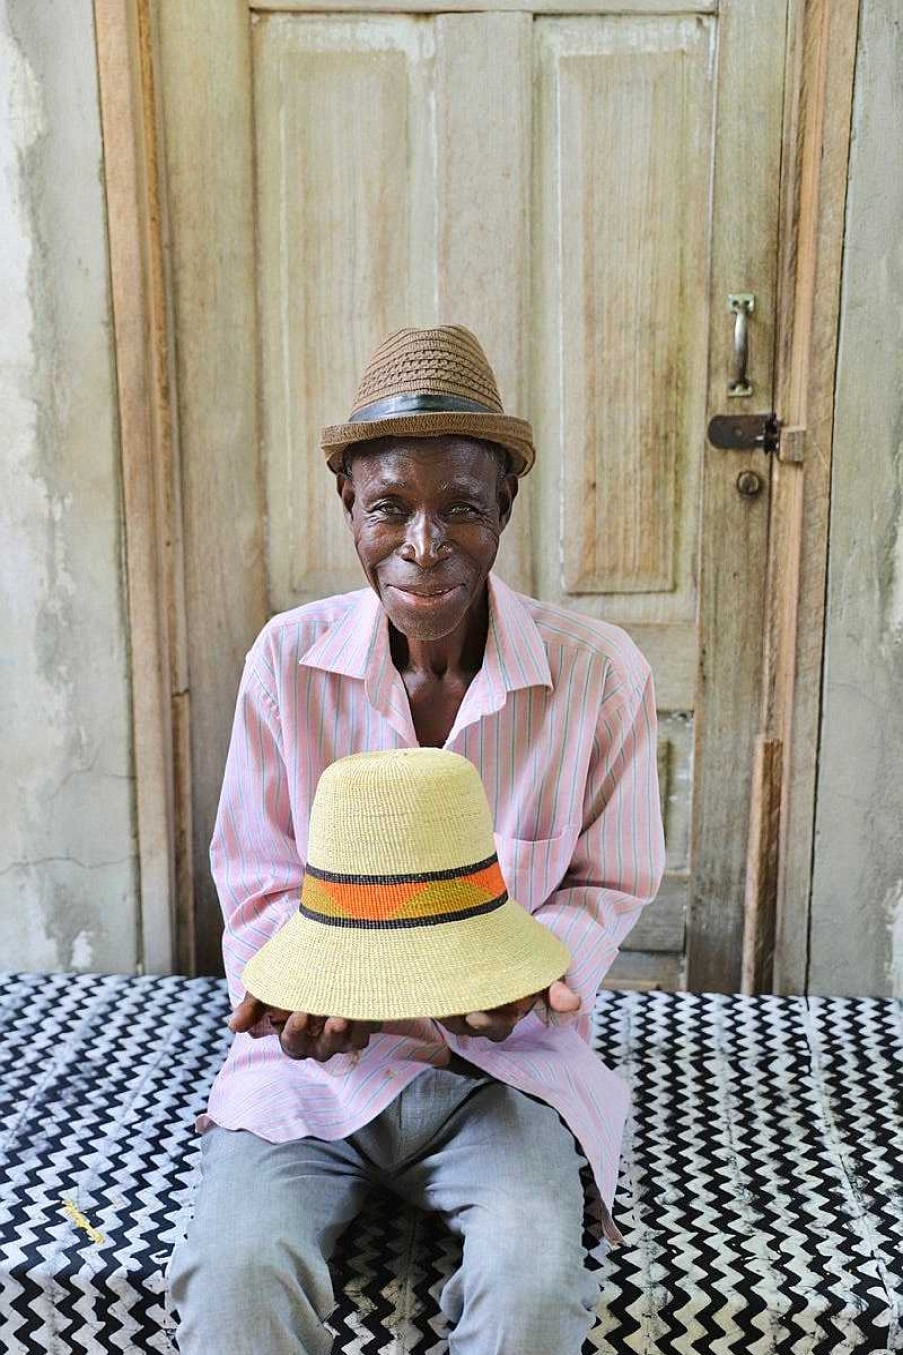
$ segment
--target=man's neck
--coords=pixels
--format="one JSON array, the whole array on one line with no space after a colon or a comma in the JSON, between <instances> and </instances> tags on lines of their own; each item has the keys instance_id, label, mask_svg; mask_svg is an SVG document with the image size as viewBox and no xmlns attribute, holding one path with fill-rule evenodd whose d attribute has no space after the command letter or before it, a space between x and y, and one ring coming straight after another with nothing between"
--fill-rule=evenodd
<instances>
[{"instance_id":1,"label":"man's neck","mask_svg":"<svg viewBox=\"0 0 903 1355\"><path fill-rule=\"evenodd\" d=\"M437 640L423 640L404 635L389 622L390 647L393 663L400 673L412 675L428 680L463 677L472 677L482 666L488 629L489 604L488 585L484 585L482 596L471 607L453 632Z\"/></svg>"}]
</instances>

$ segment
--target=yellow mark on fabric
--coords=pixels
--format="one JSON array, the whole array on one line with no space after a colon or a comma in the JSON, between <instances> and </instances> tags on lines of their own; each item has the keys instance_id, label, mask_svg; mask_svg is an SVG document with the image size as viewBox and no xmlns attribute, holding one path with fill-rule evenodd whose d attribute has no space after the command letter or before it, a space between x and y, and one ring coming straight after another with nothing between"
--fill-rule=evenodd
<instances>
[{"instance_id":1,"label":"yellow mark on fabric","mask_svg":"<svg viewBox=\"0 0 903 1355\"><path fill-rule=\"evenodd\" d=\"M105 1241L105 1235L91 1225L85 1216L78 1208L72 1200L67 1197L60 1197L65 1210L77 1227L82 1228L96 1245Z\"/></svg>"}]
</instances>

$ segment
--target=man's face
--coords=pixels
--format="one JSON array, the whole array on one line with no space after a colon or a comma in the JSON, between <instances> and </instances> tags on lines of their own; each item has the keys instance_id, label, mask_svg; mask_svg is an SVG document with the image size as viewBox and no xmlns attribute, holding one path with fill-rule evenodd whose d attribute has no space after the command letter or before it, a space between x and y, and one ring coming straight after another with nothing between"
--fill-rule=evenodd
<instances>
[{"instance_id":1,"label":"man's face","mask_svg":"<svg viewBox=\"0 0 903 1355\"><path fill-rule=\"evenodd\" d=\"M517 476L508 473L500 482L498 461L482 444L466 437L447 436L435 438L385 438L354 457L351 477L338 473L337 486L364 571L394 626L403 634L419 640L437 640L453 632L482 591L517 492Z\"/></svg>"}]
</instances>

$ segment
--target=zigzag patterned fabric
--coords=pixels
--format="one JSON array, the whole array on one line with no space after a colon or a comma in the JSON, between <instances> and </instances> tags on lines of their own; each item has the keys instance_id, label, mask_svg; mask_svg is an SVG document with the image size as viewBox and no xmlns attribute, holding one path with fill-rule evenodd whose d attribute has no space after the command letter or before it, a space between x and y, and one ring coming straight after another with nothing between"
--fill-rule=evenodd
<instances>
[{"instance_id":1,"label":"zigzag patterned fabric","mask_svg":"<svg viewBox=\"0 0 903 1355\"><path fill-rule=\"evenodd\" d=\"M603 1268L599 1319L583 1353L662 1355L841 1355L903 1350L903 1010L894 1000L603 992L598 999L593 1036L600 1055L630 1081L634 1096L615 1212L630 1245L605 1253L589 1215L585 1237L590 1265ZM88 975L4 975L0 980L0 1346L5 1355L176 1351L175 1322L165 1303L164 1266L191 1213L198 1150L192 1124L228 1045L228 999L222 980ZM339 1305L332 1317L335 1355L441 1355L449 1349L437 1294L460 1257L460 1244L435 1217L374 1197L341 1239L333 1264Z\"/></svg>"}]
</instances>

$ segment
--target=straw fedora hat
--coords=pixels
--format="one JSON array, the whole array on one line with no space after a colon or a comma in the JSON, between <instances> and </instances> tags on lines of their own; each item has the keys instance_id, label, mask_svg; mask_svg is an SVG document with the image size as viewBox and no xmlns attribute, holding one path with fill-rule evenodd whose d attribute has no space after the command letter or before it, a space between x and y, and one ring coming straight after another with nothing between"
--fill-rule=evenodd
<instances>
[{"instance_id":1,"label":"straw fedora hat","mask_svg":"<svg viewBox=\"0 0 903 1355\"><path fill-rule=\"evenodd\" d=\"M386 436L433 436L457 434L498 443L509 452L512 470L520 477L531 469L535 456L530 423L504 413L494 373L478 340L471 331L459 325L442 325L432 328L401 328L390 335L378 346L364 372L348 421L323 428L321 442L330 470L339 471L344 450L355 443Z\"/></svg>"},{"instance_id":2,"label":"straw fedora hat","mask_svg":"<svg viewBox=\"0 0 903 1355\"><path fill-rule=\"evenodd\" d=\"M272 1007L351 1019L381 1021L451 1016L487 1009L542 991L565 974L571 962L567 946L507 894L496 856L489 805L477 769L463 756L432 747L353 754L333 762L320 777L311 809L307 860L298 912L243 966L242 981L250 994Z\"/></svg>"}]
</instances>

